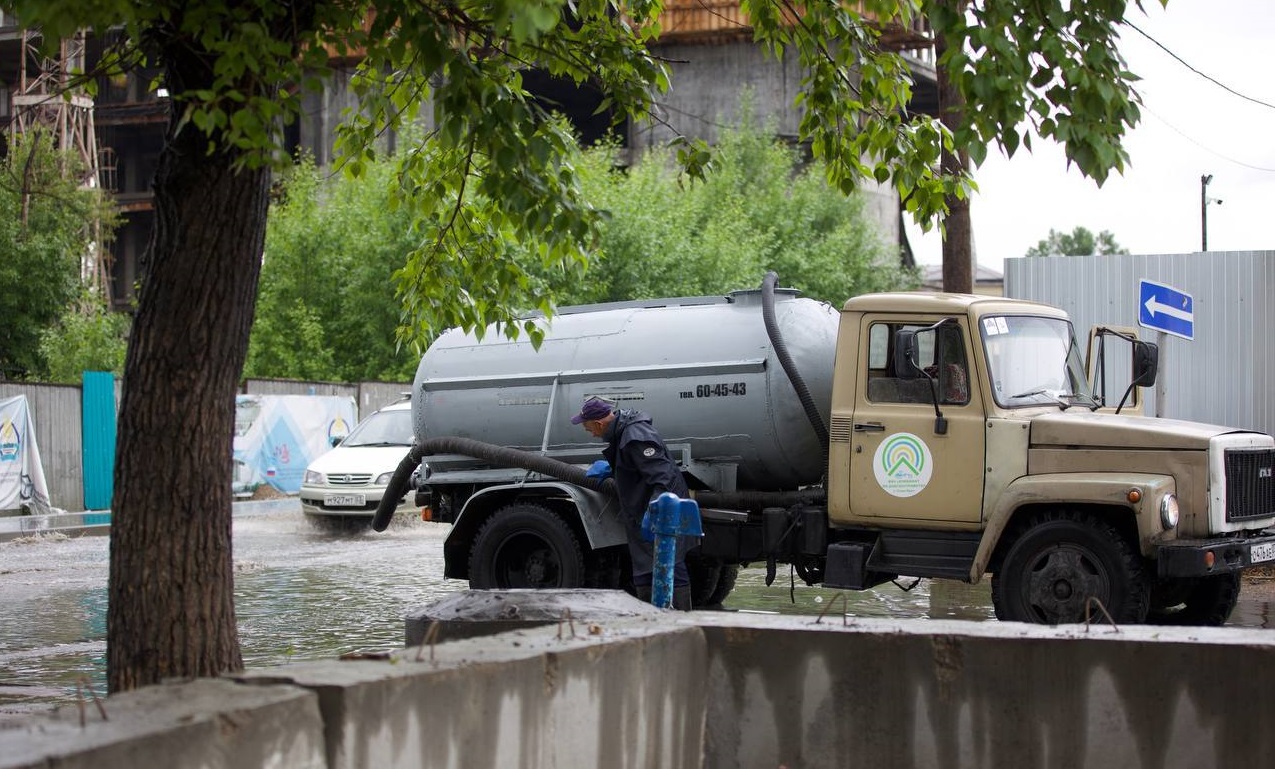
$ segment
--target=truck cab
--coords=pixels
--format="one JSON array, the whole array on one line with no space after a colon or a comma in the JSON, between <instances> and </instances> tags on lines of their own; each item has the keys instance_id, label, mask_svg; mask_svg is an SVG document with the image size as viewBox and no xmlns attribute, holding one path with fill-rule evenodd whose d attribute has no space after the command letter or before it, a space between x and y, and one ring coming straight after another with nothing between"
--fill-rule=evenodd
<instances>
[{"instance_id":1,"label":"truck cab","mask_svg":"<svg viewBox=\"0 0 1275 769\"><path fill-rule=\"evenodd\" d=\"M821 580L826 586L860 589L900 575L940 577L976 582L991 572L994 608L1001 619L1054 623L1077 621L1106 612L1113 621L1220 624L1235 606L1241 570L1275 559L1275 538L1265 529L1275 523L1275 442L1263 433L1120 413L1105 393L1093 393L1085 359L1066 314L1057 308L1007 299L961 295L899 293L862 296L847 301L841 314L831 408L827 507L829 543ZM1154 381L1154 353L1133 337L1125 371L1130 384Z\"/></svg>"}]
</instances>

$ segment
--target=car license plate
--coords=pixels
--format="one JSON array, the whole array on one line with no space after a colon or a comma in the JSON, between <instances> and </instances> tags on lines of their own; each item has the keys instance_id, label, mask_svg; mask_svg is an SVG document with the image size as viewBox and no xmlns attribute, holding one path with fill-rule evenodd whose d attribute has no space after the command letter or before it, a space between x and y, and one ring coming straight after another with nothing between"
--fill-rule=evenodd
<instances>
[{"instance_id":1,"label":"car license plate","mask_svg":"<svg viewBox=\"0 0 1275 769\"><path fill-rule=\"evenodd\" d=\"M366 498L364 494L345 494L329 493L324 495L324 505L328 507L363 507L366 502Z\"/></svg>"},{"instance_id":2,"label":"car license plate","mask_svg":"<svg viewBox=\"0 0 1275 769\"><path fill-rule=\"evenodd\" d=\"M1275 543L1264 543L1252 546L1250 553L1250 563L1258 563L1275 560Z\"/></svg>"}]
</instances>

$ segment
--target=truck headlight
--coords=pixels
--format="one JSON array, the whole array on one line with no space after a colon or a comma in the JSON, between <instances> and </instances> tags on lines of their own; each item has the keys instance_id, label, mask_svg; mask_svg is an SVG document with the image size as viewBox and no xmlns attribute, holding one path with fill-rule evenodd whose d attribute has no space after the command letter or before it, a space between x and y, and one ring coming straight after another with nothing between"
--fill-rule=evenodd
<instances>
[{"instance_id":1,"label":"truck headlight","mask_svg":"<svg viewBox=\"0 0 1275 769\"><path fill-rule=\"evenodd\" d=\"M1170 493L1161 498L1159 509L1161 522L1165 530L1175 528L1179 521L1179 508L1177 499L1175 494Z\"/></svg>"},{"instance_id":2,"label":"truck headlight","mask_svg":"<svg viewBox=\"0 0 1275 769\"><path fill-rule=\"evenodd\" d=\"M375 480L374 485L381 486L387 486L394 473L392 472L393 471L379 475Z\"/></svg>"},{"instance_id":3,"label":"truck headlight","mask_svg":"<svg viewBox=\"0 0 1275 769\"><path fill-rule=\"evenodd\" d=\"M325 481L324 475L320 472L309 470L308 469L304 472L303 483L306 485L324 485Z\"/></svg>"}]
</instances>

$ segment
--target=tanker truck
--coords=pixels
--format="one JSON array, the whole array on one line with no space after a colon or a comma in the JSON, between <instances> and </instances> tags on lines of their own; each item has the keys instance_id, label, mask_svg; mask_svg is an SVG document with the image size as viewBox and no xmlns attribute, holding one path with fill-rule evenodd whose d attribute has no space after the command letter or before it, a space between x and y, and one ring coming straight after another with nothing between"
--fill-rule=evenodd
<instances>
[{"instance_id":1,"label":"tanker truck","mask_svg":"<svg viewBox=\"0 0 1275 769\"><path fill-rule=\"evenodd\" d=\"M741 565L766 565L768 585L781 564L809 585L860 591L904 576L978 582L989 575L995 614L1003 620L1058 624L1105 616L1117 623L1223 624L1236 604L1243 570L1275 562L1275 440L1261 432L1149 417L1138 413L1139 388L1155 383L1157 350L1129 329L1100 328L1078 339L1065 312L1046 305L997 297L909 292L861 295L836 308L778 287L772 272L759 288L719 297L669 299L566 308L541 323L543 342L448 330L424 352L411 391L415 444L398 467L383 499L395 500L410 490L430 518L453 524L444 544L445 574L479 588L626 587L625 535L611 481L587 476L585 468L600 457L601 444L568 420L586 396L651 413L701 509L704 537L688 557L695 606L717 605L729 594ZM378 531L388 526L394 507L383 504L372 521Z\"/></svg>"}]
</instances>

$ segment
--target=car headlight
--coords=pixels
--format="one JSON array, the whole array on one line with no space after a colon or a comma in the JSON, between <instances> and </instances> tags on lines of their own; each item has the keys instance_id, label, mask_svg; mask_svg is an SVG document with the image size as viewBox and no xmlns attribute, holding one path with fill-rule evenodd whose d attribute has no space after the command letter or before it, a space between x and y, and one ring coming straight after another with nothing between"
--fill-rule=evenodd
<instances>
[{"instance_id":1,"label":"car headlight","mask_svg":"<svg viewBox=\"0 0 1275 769\"><path fill-rule=\"evenodd\" d=\"M325 479L323 474L319 472L306 469L302 482L307 485L325 485Z\"/></svg>"},{"instance_id":2,"label":"car headlight","mask_svg":"<svg viewBox=\"0 0 1275 769\"><path fill-rule=\"evenodd\" d=\"M381 486L386 486L389 484L390 480L394 473L392 471L380 475L375 480L374 485Z\"/></svg>"},{"instance_id":3,"label":"car headlight","mask_svg":"<svg viewBox=\"0 0 1275 769\"><path fill-rule=\"evenodd\" d=\"M1179 521L1179 508L1178 501L1175 494L1170 493L1161 498L1159 509L1161 522L1165 530L1175 528Z\"/></svg>"}]
</instances>

